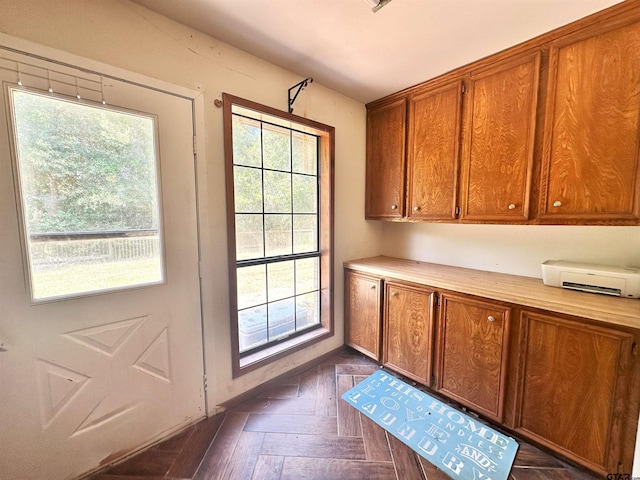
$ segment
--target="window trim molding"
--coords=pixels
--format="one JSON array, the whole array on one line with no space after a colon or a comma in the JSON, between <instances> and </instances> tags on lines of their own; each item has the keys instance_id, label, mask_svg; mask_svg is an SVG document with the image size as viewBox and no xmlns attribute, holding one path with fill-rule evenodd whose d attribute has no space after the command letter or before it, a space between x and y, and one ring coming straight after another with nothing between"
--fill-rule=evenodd
<instances>
[{"instance_id":1,"label":"window trim molding","mask_svg":"<svg viewBox=\"0 0 640 480\"><path fill-rule=\"evenodd\" d=\"M334 332L334 261L334 201L335 145L335 128L318 122L229 94L223 92L223 116L226 198L229 287L229 297L231 336L232 378L238 377L333 336ZM252 110L259 114L265 114L306 126L314 130L320 143L319 176L321 183L319 195L319 208L321 225L319 230L320 270L320 315L321 327L310 331L240 359L238 329L236 261L236 247L234 197L232 131L232 107L235 105Z\"/></svg>"}]
</instances>

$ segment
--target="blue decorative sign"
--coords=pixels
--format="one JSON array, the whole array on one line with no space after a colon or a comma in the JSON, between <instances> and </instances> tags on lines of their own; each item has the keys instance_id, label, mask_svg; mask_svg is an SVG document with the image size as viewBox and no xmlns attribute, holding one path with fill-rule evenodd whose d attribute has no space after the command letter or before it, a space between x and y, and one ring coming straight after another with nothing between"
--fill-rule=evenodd
<instances>
[{"instance_id":1,"label":"blue decorative sign","mask_svg":"<svg viewBox=\"0 0 640 480\"><path fill-rule=\"evenodd\" d=\"M515 440L496 431L476 419L464 414L383 371L377 371L362 382L343 394L342 398L361 412L454 479L467 480L507 480L519 445Z\"/></svg>"}]
</instances>

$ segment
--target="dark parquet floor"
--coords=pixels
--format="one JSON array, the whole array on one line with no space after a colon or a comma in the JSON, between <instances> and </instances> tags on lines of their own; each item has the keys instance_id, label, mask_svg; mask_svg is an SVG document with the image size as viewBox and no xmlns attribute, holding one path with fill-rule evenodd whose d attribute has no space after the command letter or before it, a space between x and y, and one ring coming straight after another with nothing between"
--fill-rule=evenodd
<instances>
[{"instance_id":1,"label":"dark parquet floor","mask_svg":"<svg viewBox=\"0 0 640 480\"><path fill-rule=\"evenodd\" d=\"M298 375L291 375L253 397L231 408L223 414L202 421L173 437L95 476L92 480L203 480L216 479L247 480L354 479L387 480L449 480L448 476L340 399L341 394L376 370L376 364L349 349L325 360L320 364ZM519 441L520 446L509 480L592 480L596 478L583 470L573 467L525 442Z\"/></svg>"}]
</instances>

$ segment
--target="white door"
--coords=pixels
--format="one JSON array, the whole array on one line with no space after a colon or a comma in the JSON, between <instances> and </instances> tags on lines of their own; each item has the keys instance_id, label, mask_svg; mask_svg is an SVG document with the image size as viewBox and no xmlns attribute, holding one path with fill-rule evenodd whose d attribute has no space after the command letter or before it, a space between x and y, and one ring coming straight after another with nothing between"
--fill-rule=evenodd
<instances>
[{"instance_id":1,"label":"white door","mask_svg":"<svg viewBox=\"0 0 640 480\"><path fill-rule=\"evenodd\" d=\"M192 100L0 49L0 73L2 84L0 127L0 479L71 479L92 468L104 464L205 415L193 139ZM150 144L145 147L153 165L151 179L131 190L127 167L115 165L120 172L111 189L130 192L109 201L114 205L143 194L150 198L152 224L140 223L143 236L152 237L151 257L138 260L127 255L145 254L149 238L137 237L122 226L120 234L87 227L62 211L57 221L64 217L68 235L61 235L59 226L43 223L42 216L59 209L60 199L46 200L56 204L35 213L26 210L31 201L27 173L18 174L17 164L27 163L26 153L14 155L16 109L29 108L36 124L18 127L46 142L37 121L49 121L54 137L66 125L37 115L45 115L47 101L55 107L60 102L90 119L112 114L125 122L143 124ZM72 127L90 132L83 145L90 151L101 135L118 145L128 144L134 133L91 130L86 119ZM87 222L96 203L107 202L103 184L92 184L90 174L81 199ZM98 243L113 250L114 244L126 244L125 260L112 258ZM123 276L133 287L109 283L109 276ZM67 152L54 162L65 162L78 153ZM90 157L102 161L100 146ZM49 158L42 168L55 168ZM60 263L69 262L67 271L60 270ZM27 102L10 108L18 100Z\"/></svg>"}]
</instances>

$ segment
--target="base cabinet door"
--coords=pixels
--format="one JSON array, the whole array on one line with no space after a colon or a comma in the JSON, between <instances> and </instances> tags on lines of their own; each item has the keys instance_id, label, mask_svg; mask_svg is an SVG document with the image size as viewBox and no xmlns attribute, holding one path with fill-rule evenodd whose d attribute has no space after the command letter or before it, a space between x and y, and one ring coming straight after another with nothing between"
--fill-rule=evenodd
<instances>
[{"instance_id":1,"label":"base cabinet door","mask_svg":"<svg viewBox=\"0 0 640 480\"><path fill-rule=\"evenodd\" d=\"M382 280L378 278L369 276L346 270L345 275L345 343L355 349L377 361L381 361L381 294Z\"/></svg>"},{"instance_id":2,"label":"base cabinet door","mask_svg":"<svg viewBox=\"0 0 640 480\"><path fill-rule=\"evenodd\" d=\"M438 355L437 390L476 411L498 421L502 421L504 403L510 308L499 303L462 295L447 294L441 295L441 304L438 322Z\"/></svg>"},{"instance_id":3,"label":"base cabinet door","mask_svg":"<svg viewBox=\"0 0 640 480\"><path fill-rule=\"evenodd\" d=\"M384 315L384 348L383 361L384 365L406 376L426 385L430 385L432 368L433 322L434 303L435 294L433 290L421 287L413 287L405 285L387 282L385 288Z\"/></svg>"},{"instance_id":4,"label":"base cabinet door","mask_svg":"<svg viewBox=\"0 0 640 480\"><path fill-rule=\"evenodd\" d=\"M565 319L549 314L523 312L521 316L520 352L515 427L517 431L603 474L614 472L630 472L637 417L625 420L624 411L637 411L638 385L631 358L637 348L632 334L617 330ZM629 420L633 423L629 432Z\"/></svg>"}]
</instances>

